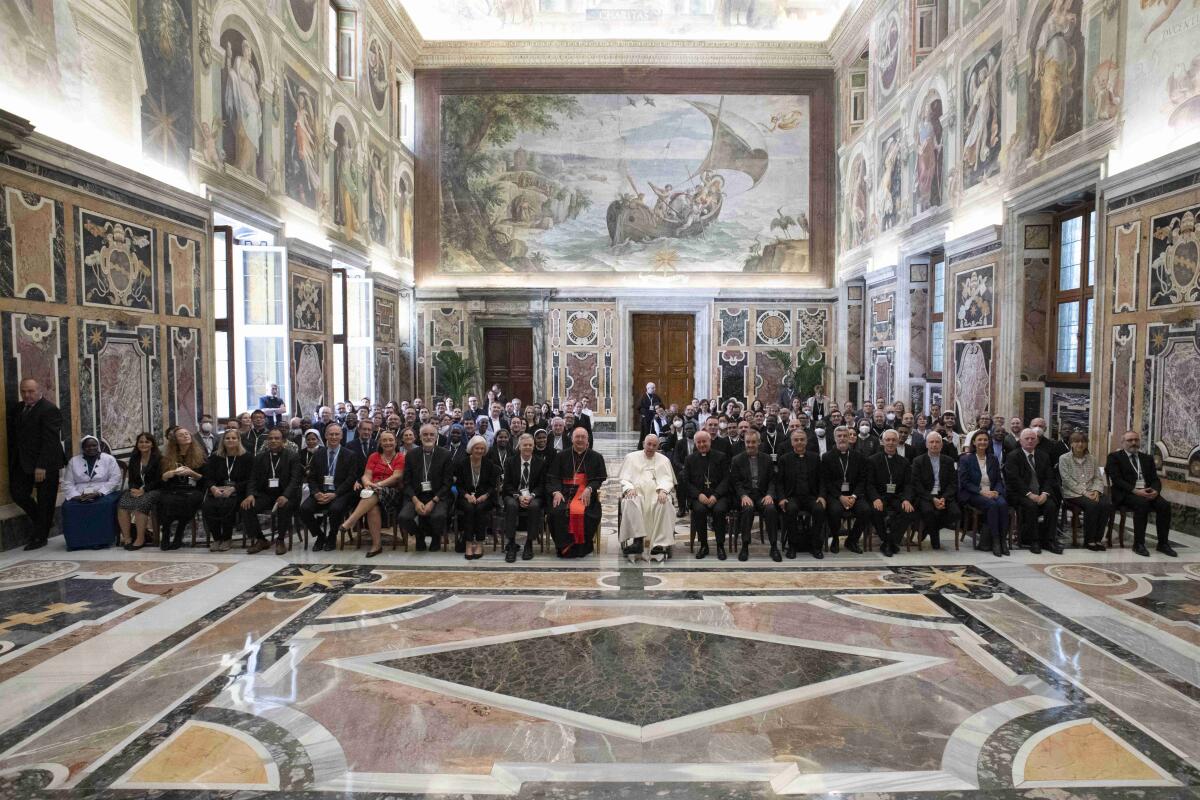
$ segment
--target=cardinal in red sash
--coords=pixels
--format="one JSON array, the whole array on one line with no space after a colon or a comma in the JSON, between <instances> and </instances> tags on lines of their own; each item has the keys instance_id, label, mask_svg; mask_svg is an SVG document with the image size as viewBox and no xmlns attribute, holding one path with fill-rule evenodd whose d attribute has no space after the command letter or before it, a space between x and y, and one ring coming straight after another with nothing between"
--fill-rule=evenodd
<instances>
[{"instance_id":1,"label":"cardinal in red sash","mask_svg":"<svg viewBox=\"0 0 1200 800\"><path fill-rule=\"evenodd\" d=\"M592 552L602 515L600 488L608 476L603 457L589 448L587 429L577 428L571 434L571 448L560 453L552 463L547 478L547 487L551 494L551 530L557 554L564 558L583 557Z\"/></svg>"}]
</instances>

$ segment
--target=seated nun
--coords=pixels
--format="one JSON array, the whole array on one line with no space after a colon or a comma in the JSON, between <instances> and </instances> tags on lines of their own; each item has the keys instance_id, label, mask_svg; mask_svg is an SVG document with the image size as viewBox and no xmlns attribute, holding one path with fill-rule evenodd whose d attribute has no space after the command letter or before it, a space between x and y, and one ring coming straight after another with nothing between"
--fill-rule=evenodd
<instances>
[{"instance_id":1,"label":"seated nun","mask_svg":"<svg viewBox=\"0 0 1200 800\"><path fill-rule=\"evenodd\" d=\"M114 456L102 452L100 440L88 434L80 440L81 453L71 458L66 467L63 483L64 501L62 508L62 530L68 550L105 547L114 543L116 532L116 511L124 476Z\"/></svg>"}]
</instances>

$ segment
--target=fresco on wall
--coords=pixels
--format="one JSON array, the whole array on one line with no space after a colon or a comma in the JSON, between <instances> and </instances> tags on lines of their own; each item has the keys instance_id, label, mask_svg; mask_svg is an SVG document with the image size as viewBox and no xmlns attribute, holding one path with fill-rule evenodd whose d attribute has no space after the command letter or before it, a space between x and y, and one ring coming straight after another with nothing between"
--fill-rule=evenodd
<instances>
[{"instance_id":1,"label":"fresco on wall","mask_svg":"<svg viewBox=\"0 0 1200 800\"><path fill-rule=\"evenodd\" d=\"M900 23L898 13L893 11L885 19L879 29L875 46L871 54L877 69L879 93L879 100L889 98L896 85L900 62Z\"/></svg>"},{"instance_id":2,"label":"fresco on wall","mask_svg":"<svg viewBox=\"0 0 1200 800\"><path fill-rule=\"evenodd\" d=\"M975 420L982 414L990 414L992 339L954 341L954 401L957 417L961 420Z\"/></svg>"},{"instance_id":3,"label":"fresco on wall","mask_svg":"<svg viewBox=\"0 0 1200 800\"><path fill-rule=\"evenodd\" d=\"M1002 135L1000 109L1001 75L1001 42L997 43L967 66L963 74L962 105L963 132L962 163L964 188L969 188L998 171Z\"/></svg>"},{"instance_id":4,"label":"fresco on wall","mask_svg":"<svg viewBox=\"0 0 1200 800\"><path fill-rule=\"evenodd\" d=\"M399 218L398 236L399 252L401 259L411 260L413 256L413 226L414 216L413 179L406 164L400 168L397 183L397 189L396 206Z\"/></svg>"},{"instance_id":5,"label":"fresco on wall","mask_svg":"<svg viewBox=\"0 0 1200 800\"><path fill-rule=\"evenodd\" d=\"M1154 218L1151 222L1149 291L1151 308L1170 306L1200 301L1200 232L1197 228L1200 205Z\"/></svg>"},{"instance_id":6,"label":"fresco on wall","mask_svg":"<svg viewBox=\"0 0 1200 800\"><path fill-rule=\"evenodd\" d=\"M319 96L316 90L302 79L291 68L285 68L284 86L285 90L284 107L284 151L285 155L284 178L285 191L288 197L316 210L321 200L320 158L319 149Z\"/></svg>"},{"instance_id":7,"label":"fresco on wall","mask_svg":"<svg viewBox=\"0 0 1200 800\"><path fill-rule=\"evenodd\" d=\"M0 75L21 77L21 91L66 109L78 109L83 100L86 88L86 76L74 11L69 3L62 0L8 0L0 3Z\"/></svg>"},{"instance_id":8,"label":"fresco on wall","mask_svg":"<svg viewBox=\"0 0 1200 800\"><path fill-rule=\"evenodd\" d=\"M958 331L992 327L995 323L994 317L995 297L994 265L987 265L964 271L955 274L954 305L956 310L954 330Z\"/></svg>"},{"instance_id":9,"label":"fresco on wall","mask_svg":"<svg viewBox=\"0 0 1200 800\"><path fill-rule=\"evenodd\" d=\"M83 304L109 306L142 311L152 311L155 307L155 232L151 229L80 210L77 236L79 240L81 277L79 288Z\"/></svg>"},{"instance_id":10,"label":"fresco on wall","mask_svg":"<svg viewBox=\"0 0 1200 800\"><path fill-rule=\"evenodd\" d=\"M845 205L846 218L842 227L847 250L856 248L865 242L869 236L870 204L870 192L867 165L862 156L858 155L851 162L848 174L848 201Z\"/></svg>"},{"instance_id":11,"label":"fresco on wall","mask_svg":"<svg viewBox=\"0 0 1200 800\"><path fill-rule=\"evenodd\" d=\"M943 105L941 97L935 90L931 90L922 101L914 135L916 163L913 191L914 212L918 214L941 205L943 200Z\"/></svg>"},{"instance_id":12,"label":"fresco on wall","mask_svg":"<svg viewBox=\"0 0 1200 800\"><path fill-rule=\"evenodd\" d=\"M317 18L316 9L316 0L287 0L287 5L289 9L291 19L302 36L310 35L315 30Z\"/></svg>"},{"instance_id":13,"label":"fresco on wall","mask_svg":"<svg viewBox=\"0 0 1200 800\"><path fill-rule=\"evenodd\" d=\"M370 239L377 244L386 246L388 242L389 194L390 183L387 156L377 148L371 147L369 152L368 179L369 188L368 197L368 212Z\"/></svg>"},{"instance_id":14,"label":"fresco on wall","mask_svg":"<svg viewBox=\"0 0 1200 800\"><path fill-rule=\"evenodd\" d=\"M1120 8L1119 4L1110 4L1103 7L1099 13L1095 13L1087 20L1084 104L1084 126L1116 118L1122 106L1124 90L1124 81L1120 48L1121 41Z\"/></svg>"},{"instance_id":15,"label":"fresco on wall","mask_svg":"<svg viewBox=\"0 0 1200 800\"><path fill-rule=\"evenodd\" d=\"M357 148L353 132L340 119L334 126L334 152L333 175L334 197L334 222L342 228L347 238L355 238L362 229L359 210L363 183L360 166L356 157Z\"/></svg>"},{"instance_id":16,"label":"fresco on wall","mask_svg":"<svg viewBox=\"0 0 1200 800\"><path fill-rule=\"evenodd\" d=\"M901 130L898 128L882 138L880 143L879 162L880 171L877 183L877 198L876 205L879 216L879 227L881 232L889 230L896 225L900 218L902 198L902 147Z\"/></svg>"},{"instance_id":17,"label":"fresco on wall","mask_svg":"<svg viewBox=\"0 0 1200 800\"><path fill-rule=\"evenodd\" d=\"M378 113L386 112L388 105L389 81L389 66L386 45L376 37L371 37L366 50L366 63L363 76L367 96L373 109Z\"/></svg>"},{"instance_id":18,"label":"fresco on wall","mask_svg":"<svg viewBox=\"0 0 1200 800\"><path fill-rule=\"evenodd\" d=\"M965 26L969 24L977 17L988 4L991 0L962 0L960 15L961 25Z\"/></svg>"},{"instance_id":19,"label":"fresco on wall","mask_svg":"<svg viewBox=\"0 0 1200 800\"><path fill-rule=\"evenodd\" d=\"M240 30L228 29L221 34L220 41L224 59L221 71L221 106L222 142L225 162L246 174L261 179L263 175L263 159L262 154L264 119L262 92L263 69L260 58L251 41Z\"/></svg>"},{"instance_id":20,"label":"fresco on wall","mask_svg":"<svg viewBox=\"0 0 1200 800\"><path fill-rule=\"evenodd\" d=\"M192 142L193 92L191 0L141 0L136 5L138 12L137 26L146 88L141 98L141 123L144 154L155 160L183 170L187 167Z\"/></svg>"},{"instance_id":21,"label":"fresco on wall","mask_svg":"<svg viewBox=\"0 0 1200 800\"><path fill-rule=\"evenodd\" d=\"M1027 149L1034 159L1041 159L1052 146L1081 130L1083 113L1083 88L1084 44L1081 26L1082 0L1050 0L1037 10L1031 30L1028 55L1031 72L1028 91L1028 109L1026 137Z\"/></svg>"},{"instance_id":22,"label":"fresco on wall","mask_svg":"<svg viewBox=\"0 0 1200 800\"><path fill-rule=\"evenodd\" d=\"M563 95L444 95L441 106L442 270L461 273L587 271L671 274L678 272L803 272L808 270L809 101L803 96L720 96L619 94Z\"/></svg>"}]
</instances>

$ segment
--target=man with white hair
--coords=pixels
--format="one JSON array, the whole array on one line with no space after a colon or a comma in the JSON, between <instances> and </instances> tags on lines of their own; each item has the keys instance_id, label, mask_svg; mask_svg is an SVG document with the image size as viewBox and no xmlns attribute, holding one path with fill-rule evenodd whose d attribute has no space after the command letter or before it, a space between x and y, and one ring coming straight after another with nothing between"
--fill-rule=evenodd
<instances>
[{"instance_id":1,"label":"man with white hair","mask_svg":"<svg viewBox=\"0 0 1200 800\"><path fill-rule=\"evenodd\" d=\"M898 545L904 532L912 523L915 510L912 504L911 465L897 453L899 434L893 429L886 429L881 436L882 450L868 459L867 484L867 495L872 511L872 522L881 541L880 552L887 558L899 553Z\"/></svg>"},{"instance_id":2,"label":"man with white hair","mask_svg":"<svg viewBox=\"0 0 1200 800\"><path fill-rule=\"evenodd\" d=\"M666 558L666 550L673 542L673 506L670 501L670 493L675 485L674 471L669 458L658 452L659 438L651 433L644 438L642 449L628 454L623 461L619 474L622 489L621 518L618 535L623 551L632 563L644 551L644 540L648 534L651 541L651 559L659 562Z\"/></svg>"},{"instance_id":3,"label":"man with white hair","mask_svg":"<svg viewBox=\"0 0 1200 800\"><path fill-rule=\"evenodd\" d=\"M944 528L955 528L962 514L956 501L957 489L957 473L955 461L943 452L943 440L940 434L932 431L925 436L925 451L912 460L912 495L923 525L921 540L928 536L934 549L940 549L940 530Z\"/></svg>"},{"instance_id":4,"label":"man with white hair","mask_svg":"<svg viewBox=\"0 0 1200 800\"><path fill-rule=\"evenodd\" d=\"M653 430L654 418L657 409L663 405L663 400L656 392L656 384L650 381L645 388L645 392L639 400L638 409L640 424L640 435L638 447L641 448L645 436Z\"/></svg>"},{"instance_id":5,"label":"man with white hair","mask_svg":"<svg viewBox=\"0 0 1200 800\"><path fill-rule=\"evenodd\" d=\"M1053 497L1057 476L1046 453L1038 449L1039 431L1026 427L1019 436L1019 449L1010 452L1004 462L1004 482L1007 490L1009 506L1017 510L1022 544L1028 547L1032 554L1040 554L1043 548L1057 555L1063 552L1055 540L1055 528L1058 516L1058 507Z\"/></svg>"}]
</instances>

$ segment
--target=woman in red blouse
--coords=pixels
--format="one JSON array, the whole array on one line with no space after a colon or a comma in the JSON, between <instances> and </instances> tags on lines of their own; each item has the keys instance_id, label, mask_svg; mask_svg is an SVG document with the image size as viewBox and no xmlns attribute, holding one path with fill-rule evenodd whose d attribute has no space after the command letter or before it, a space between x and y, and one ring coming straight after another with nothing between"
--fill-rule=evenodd
<instances>
[{"instance_id":1,"label":"woman in red blouse","mask_svg":"<svg viewBox=\"0 0 1200 800\"><path fill-rule=\"evenodd\" d=\"M366 558L374 557L382 553L381 536L382 517L379 504L393 514L401 498L397 487L402 483L405 454L397 449L397 442L394 434L386 430L379 435L379 449L370 455L363 474L358 484L361 498L357 506L338 529L341 534L348 533L361 518L366 517L373 547Z\"/></svg>"}]
</instances>

